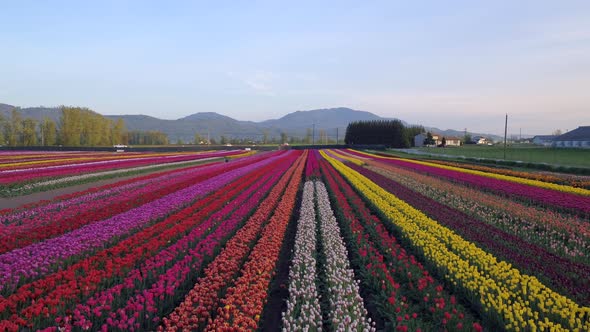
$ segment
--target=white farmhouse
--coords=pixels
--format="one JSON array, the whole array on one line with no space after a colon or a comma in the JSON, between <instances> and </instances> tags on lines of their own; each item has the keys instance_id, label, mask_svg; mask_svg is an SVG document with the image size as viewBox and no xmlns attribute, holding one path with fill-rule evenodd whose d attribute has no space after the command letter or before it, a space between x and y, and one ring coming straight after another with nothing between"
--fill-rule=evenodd
<instances>
[{"instance_id":1,"label":"white farmhouse","mask_svg":"<svg viewBox=\"0 0 590 332\"><path fill-rule=\"evenodd\" d=\"M446 146L460 146L461 144L461 138L455 137L445 137L445 140Z\"/></svg>"},{"instance_id":2,"label":"white farmhouse","mask_svg":"<svg viewBox=\"0 0 590 332\"><path fill-rule=\"evenodd\" d=\"M427 137L427 133L423 133L416 135L414 138L414 146L417 147L422 147L424 146L424 142ZM434 146L439 146L437 145L441 144L442 138L440 135L432 134L432 135L434 142Z\"/></svg>"},{"instance_id":3,"label":"white farmhouse","mask_svg":"<svg viewBox=\"0 0 590 332\"><path fill-rule=\"evenodd\" d=\"M444 136L436 134L432 134L432 135L434 142L434 146L438 146L442 144L442 142L443 136L445 139L446 146L460 146L461 144L461 139L457 137L444 137ZM416 135L414 138L414 146L416 147L420 147L424 146L424 142L427 137L427 133L423 133Z\"/></svg>"},{"instance_id":4,"label":"white farmhouse","mask_svg":"<svg viewBox=\"0 0 590 332\"><path fill-rule=\"evenodd\" d=\"M491 141L487 138L483 136L476 136L472 137L472 143L481 145L491 143Z\"/></svg>"}]
</instances>

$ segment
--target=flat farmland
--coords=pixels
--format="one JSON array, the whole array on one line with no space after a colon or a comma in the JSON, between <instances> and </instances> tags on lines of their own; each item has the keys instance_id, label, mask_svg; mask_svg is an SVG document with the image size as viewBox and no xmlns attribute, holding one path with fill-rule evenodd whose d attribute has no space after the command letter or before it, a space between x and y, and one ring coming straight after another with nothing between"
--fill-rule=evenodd
<instances>
[{"instance_id":1,"label":"flat farmland","mask_svg":"<svg viewBox=\"0 0 590 332\"><path fill-rule=\"evenodd\" d=\"M544 163L565 166L573 166L590 168L590 149L552 148L528 146L508 146L506 150L506 160L539 163ZM453 156L461 156L477 158L496 159L504 159L504 150L503 146L490 146L466 145L459 147L437 148L419 148L415 150L434 155L439 155L441 154Z\"/></svg>"},{"instance_id":2,"label":"flat farmland","mask_svg":"<svg viewBox=\"0 0 590 332\"><path fill-rule=\"evenodd\" d=\"M44 191L47 198L0 210L0 330L195 331L281 330L286 331L498 331L590 331L590 191L577 179L446 162L425 161L374 154L350 149L325 149L258 152L237 150L159 154L57 153L0 153L0 183L4 199L16 200ZM87 186L61 195L51 193L83 184ZM109 177L109 183L92 182Z\"/></svg>"}]
</instances>

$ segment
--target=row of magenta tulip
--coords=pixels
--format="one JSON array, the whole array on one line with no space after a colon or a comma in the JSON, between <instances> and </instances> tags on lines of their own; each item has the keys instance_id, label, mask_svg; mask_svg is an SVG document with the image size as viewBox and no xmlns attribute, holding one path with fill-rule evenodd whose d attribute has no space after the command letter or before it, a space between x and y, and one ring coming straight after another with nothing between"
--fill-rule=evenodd
<instances>
[{"instance_id":1,"label":"row of magenta tulip","mask_svg":"<svg viewBox=\"0 0 590 332\"><path fill-rule=\"evenodd\" d=\"M507 329L590 330L590 308L579 305L572 300L555 292L534 277L522 273L506 262L502 261L451 231L386 191L365 177L336 160L324 155L333 166L377 209L393 224L397 230L412 247L451 284L457 287L480 306L493 321Z\"/></svg>"},{"instance_id":2,"label":"row of magenta tulip","mask_svg":"<svg viewBox=\"0 0 590 332\"><path fill-rule=\"evenodd\" d=\"M243 151L236 151L211 152L205 153L173 155L161 155L139 158L130 158L95 161L84 163L65 164L61 165L10 170L0 170L0 184L11 187L20 186L25 184L42 180L53 179L67 176L71 176L108 170L137 167L147 165L160 164L164 164L217 157L222 157L242 154Z\"/></svg>"},{"instance_id":3,"label":"row of magenta tulip","mask_svg":"<svg viewBox=\"0 0 590 332\"><path fill-rule=\"evenodd\" d=\"M136 153L114 154L111 152L89 152L67 153L50 153L46 151L38 154L30 154L14 155L3 157L0 163L0 172L13 172L18 173L23 171L27 172L33 169L46 169L68 167L74 167L74 165L93 164L100 164L114 162L119 162L124 160L141 159L145 159L155 157L174 157L191 154L185 152L153 153Z\"/></svg>"},{"instance_id":4,"label":"row of magenta tulip","mask_svg":"<svg viewBox=\"0 0 590 332\"><path fill-rule=\"evenodd\" d=\"M256 211L231 239L227 243L221 252L207 267L179 306L175 308L173 312L163 319L159 330L175 331L180 330L196 330L204 328L216 314L216 309L220 306L221 296L232 283L259 237L268 226L267 222L278 205L282 195L285 191L290 181L298 167L291 167L282 177L267 197L259 206Z\"/></svg>"},{"instance_id":5,"label":"row of magenta tulip","mask_svg":"<svg viewBox=\"0 0 590 332\"><path fill-rule=\"evenodd\" d=\"M76 206L79 202L92 200L95 198L117 195L126 190L124 189L135 190L138 188L155 185L154 178L161 178L162 181L168 181L172 178L194 173L194 168L199 168L204 167L201 172L209 171L212 165L199 165L189 166L170 170L166 170L144 175L139 175L126 180L122 180L109 184L94 187L84 190L58 196L49 201L43 200L20 206L16 208L0 210L0 224L9 224L14 221L19 221L23 219L28 219L40 214L46 214L51 210L62 210L68 207L68 204ZM266 153L261 153L256 156L251 156L235 162L235 166L261 159L266 157ZM223 167L233 167L230 164ZM89 195L94 195L92 199ZM244 155L235 155L239 157Z\"/></svg>"},{"instance_id":6,"label":"row of magenta tulip","mask_svg":"<svg viewBox=\"0 0 590 332\"><path fill-rule=\"evenodd\" d=\"M229 196L224 207L212 215L185 237L147 261L140 267L132 270L122 282L93 297L84 305L76 306L81 314L73 317L76 326L83 326L90 323L89 318L97 325L104 329L138 330L145 329L153 330L159 325L162 314L172 309L178 297L184 295L184 290L194 282L193 276L202 268L205 261L213 258L216 253L230 236L236 231L251 212L258 207L264 197L294 160L290 158L287 162L277 165L271 170L266 170L265 174L233 200ZM123 306L117 306L107 300L114 298L119 303L123 302ZM139 282L142 287L136 287Z\"/></svg>"},{"instance_id":7,"label":"row of magenta tulip","mask_svg":"<svg viewBox=\"0 0 590 332\"><path fill-rule=\"evenodd\" d=\"M387 164L394 165L420 172L462 183L481 189L489 190L511 196L523 198L528 200L535 204L547 205L570 210L576 213L590 214L590 196L578 192L584 189L570 187L564 188L560 191L546 186L539 186L506 180L503 176L494 177L488 173L484 176L478 173L464 171L447 166L430 164L419 161L375 156L373 159ZM364 153L348 150L348 151L365 157L370 156Z\"/></svg>"},{"instance_id":8,"label":"row of magenta tulip","mask_svg":"<svg viewBox=\"0 0 590 332\"><path fill-rule=\"evenodd\" d=\"M413 255L408 254L395 237L391 235L378 217L374 215L360 197L326 161L322 159L321 168L335 206L342 229L354 257L353 261L362 278L362 284L371 295L367 297L372 307L377 308L378 320L380 324L379 329L394 329L400 331L419 331L453 329L459 330L472 328L475 332L483 330L480 322L474 321L469 310L460 305L455 296L450 294Z\"/></svg>"},{"instance_id":9,"label":"row of magenta tulip","mask_svg":"<svg viewBox=\"0 0 590 332\"><path fill-rule=\"evenodd\" d=\"M352 164L350 167L382 188L446 227L452 230L465 239L476 244L499 259L509 262L521 271L539 278L552 288L582 304L590 303L590 280L584 276L590 275L590 266L574 262L566 258L557 255L538 245L524 241L518 237L468 215L409 189L373 171ZM549 260L553 264L546 264Z\"/></svg>"},{"instance_id":10,"label":"row of magenta tulip","mask_svg":"<svg viewBox=\"0 0 590 332\"><path fill-rule=\"evenodd\" d=\"M55 273L21 287L7 298L7 301L0 302L0 309L5 312L16 312L21 308L27 308L39 300L56 302L78 296L79 290L68 288L69 284L80 284L89 290L95 290L97 286L93 286L97 281L111 278L118 275L122 275L145 257L150 257L156 254L158 249L169 241L176 240L179 234L185 234L187 230L196 226L207 216L222 206L219 202L214 202L215 198L224 197L214 194L198 202L207 204L205 209L195 204L188 207L164 220L141 231L118 243L112 247L98 252L94 255L79 261L67 268L62 269ZM27 322L15 314L10 317L12 321L23 325ZM52 316L57 315L57 308L47 311ZM75 271L88 271L93 273L78 275ZM143 255L133 255L139 252ZM86 295L90 296L91 292Z\"/></svg>"},{"instance_id":11,"label":"row of magenta tulip","mask_svg":"<svg viewBox=\"0 0 590 332\"><path fill-rule=\"evenodd\" d=\"M542 181L510 175L505 175L497 172L493 172L491 168L485 171L476 170L471 168L460 167L447 165L441 163L437 163L418 160L392 157L387 157L382 154L378 155L369 154L364 152L349 150L358 155L362 155L381 160L385 160L389 161L394 160L399 162L408 163L451 171L458 172L467 175L474 175L503 181L511 183L516 183L528 186L547 189L562 192L584 196L590 196L590 190L586 189Z\"/></svg>"},{"instance_id":12,"label":"row of magenta tulip","mask_svg":"<svg viewBox=\"0 0 590 332\"><path fill-rule=\"evenodd\" d=\"M577 216L559 213L551 209L543 209L522 204L488 192L484 192L398 167L369 161L367 168L397 182L399 184L445 205L453 208L492 226L500 229L525 241L538 245L553 253L570 260L590 265L590 224L587 219Z\"/></svg>"},{"instance_id":13,"label":"row of magenta tulip","mask_svg":"<svg viewBox=\"0 0 590 332\"><path fill-rule=\"evenodd\" d=\"M234 285L228 288L225 295L216 311L217 316L206 326L205 331L240 330L256 330L259 326L260 318L269 296L268 291L271 281L274 275L287 227L296 204L297 193L301 184L307 153L296 165L295 171L277 207L260 236L260 240L255 245L239 273Z\"/></svg>"},{"instance_id":14,"label":"row of magenta tulip","mask_svg":"<svg viewBox=\"0 0 590 332\"><path fill-rule=\"evenodd\" d=\"M129 325L131 317L125 317L126 313L134 310L133 303L140 301L153 311L153 301L170 301L168 294L184 272L185 279L194 272L191 267L202 263L206 257L210 257L223 241L258 204L261 198L276 181L277 176L291 165L297 154L287 153L269 163L263 163L203 199L176 213L169 215L164 220L136 233L112 247L101 251L53 274L20 288L0 303L0 314L9 315L1 324L10 330L30 326L42 327L53 324L83 328L95 323L93 319L101 316L110 320L99 325L92 325L94 329L110 326L114 328L128 324L128 328L136 328L135 323ZM76 308L69 307L75 302L82 303ZM55 321L49 321L56 315L62 315ZM90 308L90 318L85 316ZM138 286L143 292L137 291Z\"/></svg>"},{"instance_id":15,"label":"row of magenta tulip","mask_svg":"<svg viewBox=\"0 0 590 332\"><path fill-rule=\"evenodd\" d=\"M56 197L49 201L40 201L20 206L16 208L0 210L0 226L9 226L15 223L32 223L43 224L45 221L60 218L60 214L75 214L81 212L77 209L70 210L69 208L81 205L87 205L83 210L94 209L86 204L90 202L110 198L114 201L118 201L122 198L117 196L123 195L123 199L130 195L129 191L141 190L146 187L158 189L164 186L163 182L177 181L184 176L196 176L200 174L195 172L195 168L202 168L200 172L206 172L211 169L211 165L196 165L134 177L97 187L93 187L86 190L63 195Z\"/></svg>"},{"instance_id":16,"label":"row of magenta tulip","mask_svg":"<svg viewBox=\"0 0 590 332\"><path fill-rule=\"evenodd\" d=\"M308 154L308 157L306 162L305 175L306 179L315 178L319 177L319 168L317 158L318 160L319 152L316 150L310 150Z\"/></svg>"},{"instance_id":17,"label":"row of magenta tulip","mask_svg":"<svg viewBox=\"0 0 590 332\"><path fill-rule=\"evenodd\" d=\"M0 225L0 229L5 236L0 246L0 254L16 248L22 247L53 237L61 235L81 227L113 216L190 186L222 172L238 168L242 163L227 165L222 164L206 167L198 166L178 171L166 172L162 174L157 174L146 179L111 187L106 190L78 197L65 201L60 201L35 208L21 209L0 216L3 221Z\"/></svg>"},{"instance_id":18,"label":"row of magenta tulip","mask_svg":"<svg viewBox=\"0 0 590 332\"><path fill-rule=\"evenodd\" d=\"M14 288L21 281L39 278L60 268L81 255L98 250L121 239L138 230L159 220L223 186L232 181L259 168L272 163L283 157L284 152L275 152L272 156L262 159L254 157L257 161L253 163L247 163L241 167L226 172L224 168L216 168L217 172L203 181L191 184L187 187L154 199L150 203L137 206L132 202L128 203L131 208L100 221L88 224L64 234L1 254L0 259L3 263L0 267L0 283L5 290Z\"/></svg>"},{"instance_id":19,"label":"row of magenta tulip","mask_svg":"<svg viewBox=\"0 0 590 332\"><path fill-rule=\"evenodd\" d=\"M100 179L105 179L114 178L122 176L130 176L162 170L182 168L192 165L214 162L220 159L212 157L209 158L160 164L154 164L134 167L103 171L63 177L35 182L27 183L20 186L15 186L11 188L5 189L2 193L7 196L17 196L39 191L45 191L72 185L96 181Z\"/></svg>"},{"instance_id":20,"label":"row of magenta tulip","mask_svg":"<svg viewBox=\"0 0 590 332\"><path fill-rule=\"evenodd\" d=\"M116 159L126 159L148 157L153 154L128 153L124 154L114 154L111 152L82 152L78 151L74 152L44 151L42 152L20 151L12 154L0 153L0 170L5 170L26 169L39 167L56 166L68 164L72 164L99 161L104 161Z\"/></svg>"},{"instance_id":21,"label":"row of magenta tulip","mask_svg":"<svg viewBox=\"0 0 590 332\"><path fill-rule=\"evenodd\" d=\"M590 181L587 176L579 176L567 174L549 174L545 172L530 172L501 168L496 168L492 167L466 163L454 162L438 160L429 160L433 163L450 166L475 170L491 173L495 173L505 175L522 178L557 184L580 188L586 189L590 189Z\"/></svg>"}]
</instances>

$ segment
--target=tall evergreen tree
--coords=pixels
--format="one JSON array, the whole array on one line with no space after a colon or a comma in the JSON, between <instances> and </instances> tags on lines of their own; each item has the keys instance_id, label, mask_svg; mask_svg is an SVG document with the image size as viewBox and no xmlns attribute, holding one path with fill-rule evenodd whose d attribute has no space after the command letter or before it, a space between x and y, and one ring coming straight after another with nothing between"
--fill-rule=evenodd
<instances>
[{"instance_id":1,"label":"tall evergreen tree","mask_svg":"<svg viewBox=\"0 0 590 332\"><path fill-rule=\"evenodd\" d=\"M372 144L385 145L389 147L400 148L410 147L414 133L418 133L423 130L421 126L405 127L400 120L372 120L370 121L360 121L352 122L348 125L345 136L345 140L346 144L374 145Z\"/></svg>"}]
</instances>

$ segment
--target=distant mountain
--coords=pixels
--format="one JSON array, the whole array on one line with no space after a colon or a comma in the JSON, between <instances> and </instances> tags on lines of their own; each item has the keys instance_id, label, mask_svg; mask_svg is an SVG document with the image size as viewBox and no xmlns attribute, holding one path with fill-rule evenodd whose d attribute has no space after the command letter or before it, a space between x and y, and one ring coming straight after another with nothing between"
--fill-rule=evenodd
<instances>
[{"instance_id":1,"label":"distant mountain","mask_svg":"<svg viewBox=\"0 0 590 332\"><path fill-rule=\"evenodd\" d=\"M326 135L331 139L336 139L338 134L339 141L343 139L345 134L346 128L350 122L357 121L382 120L388 119L369 112L355 110L343 107L338 108L322 109L303 111L298 111L290 113L278 119L266 120L258 124L272 132L279 132L284 131L290 136L304 137L309 129L316 129L315 137L319 137L320 131L325 131Z\"/></svg>"},{"instance_id":2,"label":"distant mountain","mask_svg":"<svg viewBox=\"0 0 590 332\"><path fill-rule=\"evenodd\" d=\"M6 104L0 103L0 114L4 114L3 115L8 112L11 112L14 107L14 106Z\"/></svg>"},{"instance_id":3,"label":"distant mountain","mask_svg":"<svg viewBox=\"0 0 590 332\"><path fill-rule=\"evenodd\" d=\"M196 120L200 121L205 120L226 121L237 121L230 117L213 112L198 112L200 113L195 113L180 119L178 120L191 121Z\"/></svg>"},{"instance_id":4,"label":"distant mountain","mask_svg":"<svg viewBox=\"0 0 590 332\"><path fill-rule=\"evenodd\" d=\"M320 132L324 131L330 139L335 139L337 134L340 141L344 138L346 128L351 121L386 120L392 118L384 118L369 112L342 107L334 108L292 112L280 118L258 122L236 120L230 117L213 112L201 112L192 114L176 120L167 120L145 115L106 115L106 117L114 120L122 118L129 130L158 130L167 134L171 142L176 142L179 138L185 142L193 142L195 133L199 133L203 137L218 139L223 135L229 139L234 138L260 140L265 136L278 138L282 132L294 137L305 137L307 131L315 129L315 136L317 140L320 136ZM47 116L58 123L62 112L58 107L32 107L20 109L24 117L30 117L40 121ZM441 135L462 137L464 132L455 130L441 130L437 128L427 127L425 129ZM0 114L8 119L14 106L0 103ZM474 135L481 135L497 139L499 136L470 133Z\"/></svg>"},{"instance_id":5,"label":"distant mountain","mask_svg":"<svg viewBox=\"0 0 590 332\"><path fill-rule=\"evenodd\" d=\"M20 111L23 118L32 118L36 120L40 121L47 117L57 122L58 122L61 115L61 110L56 107L45 107L41 106L39 107L21 108ZM16 108L15 106L0 103L0 113L5 119L10 118L12 110Z\"/></svg>"},{"instance_id":6,"label":"distant mountain","mask_svg":"<svg viewBox=\"0 0 590 332\"><path fill-rule=\"evenodd\" d=\"M267 120L259 123L263 126L283 128L295 128L304 129L309 128L315 123L323 127L346 127L350 122L364 120L378 120L385 119L370 112L353 110L348 108L340 107L339 108L321 109L306 111L298 111L285 115L279 119Z\"/></svg>"},{"instance_id":7,"label":"distant mountain","mask_svg":"<svg viewBox=\"0 0 590 332\"><path fill-rule=\"evenodd\" d=\"M115 120L121 118L125 121L126 127L130 130L159 130L167 134L171 142L175 142L179 139L185 142L190 142L194 140L195 132L204 137L210 136L210 138L219 139L222 135L228 138L245 138L258 139L262 137L263 133L262 129L253 122L243 121L239 121L232 118L215 113L209 112L207 113L196 113L180 119L174 120L165 120L143 115L109 115L105 117Z\"/></svg>"},{"instance_id":8,"label":"distant mountain","mask_svg":"<svg viewBox=\"0 0 590 332\"><path fill-rule=\"evenodd\" d=\"M297 111L286 115L278 119L268 120L260 122L241 121L213 112L202 112L193 114L177 120L164 120L142 115L108 115L107 117L113 119L123 118L129 130L160 130L168 134L169 138L172 142L181 139L186 142L193 140L195 132L204 137L209 136L216 139L223 135L228 138L244 138L256 140L261 140L266 134L269 139L273 137L278 138L282 132L295 137L304 137L308 129L312 130L315 124L316 138L319 138L320 131L325 131L330 139L335 139L337 134L339 139L343 139L347 125L352 121L363 120L374 120L385 119L369 112L358 111L346 108L335 108L306 111Z\"/></svg>"}]
</instances>

